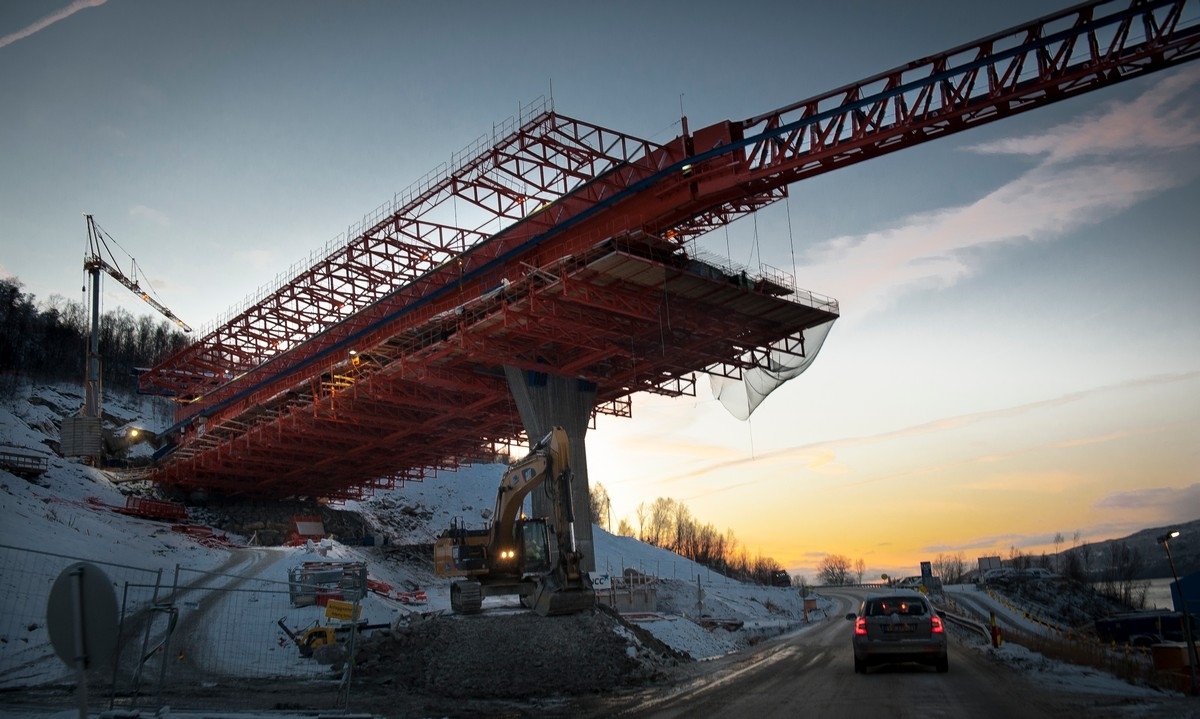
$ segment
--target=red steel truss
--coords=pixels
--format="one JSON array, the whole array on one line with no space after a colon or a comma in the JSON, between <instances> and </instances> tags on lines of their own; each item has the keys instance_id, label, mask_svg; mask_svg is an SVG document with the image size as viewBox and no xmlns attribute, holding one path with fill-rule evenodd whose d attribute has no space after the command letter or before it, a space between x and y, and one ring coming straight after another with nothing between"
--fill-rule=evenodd
<instances>
[{"instance_id":1,"label":"red steel truss","mask_svg":"<svg viewBox=\"0 0 1200 719\"><path fill-rule=\"evenodd\" d=\"M630 394L643 390L668 394L690 394L697 370L736 375L743 368L770 364L772 352L803 354L802 331L837 317L837 303L793 289L790 278L740 274L695 260L690 240L786 196L790 183L1197 58L1200 53L1199 0L1108 0L1083 4L742 122L721 122L659 145L558 114L544 104L524 108L520 116L399 195L288 280L183 351L143 375L142 388L179 399L180 445L157 466L156 479L169 484L254 494L346 497L490 454L493 445L522 434L501 366L578 378L596 388L600 411L627 415Z\"/></svg>"}]
</instances>

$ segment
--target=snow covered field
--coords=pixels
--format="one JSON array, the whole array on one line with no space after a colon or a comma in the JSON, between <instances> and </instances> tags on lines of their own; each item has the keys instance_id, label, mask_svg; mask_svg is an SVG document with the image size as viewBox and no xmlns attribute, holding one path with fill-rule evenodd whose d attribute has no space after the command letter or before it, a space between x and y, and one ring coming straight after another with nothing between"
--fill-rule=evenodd
<instances>
[{"instance_id":1,"label":"snow covered field","mask_svg":"<svg viewBox=\"0 0 1200 719\"><path fill-rule=\"evenodd\" d=\"M205 547L162 523L117 514L110 507L123 505L128 487L114 484L109 474L57 456L50 445L57 441L57 421L82 401L78 391L62 387L39 387L0 407L0 450L47 457L50 467L42 477L28 479L0 472L0 689L73 682L73 674L51 651L45 626L45 601L54 577L76 559L98 562L112 581L119 603L133 609L149 606L154 583L196 587L176 597L178 669L249 677L316 676L329 670L300 657L275 623L281 618L294 629L322 621L321 607L295 608L287 597L287 570L307 561L364 561L372 578L397 588L418 586L426 592L427 604L416 606L371 593L363 601L363 616L373 623L390 623L416 612L449 611L449 584L422 568L388 559L381 548L347 546L328 540L316 545L235 550ZM753 586L733 581L673 554L595 527L594 532L598 574L620 576L627 567L657 578L658 611L639 618L638 623L672 648L697 660L737 651L759 637L806 630L803 601L796 589ZM501 465L478 465L346 505L399 544L428 543L453 517L481 526L485 511L492 508ZM1046 660L1008 644L994 655L1017 669L1073 690L1118 696L1139 696L1146 691L1102 675ZM109 399L112 411L151 430L167 420L160 410L132 400L119 402ZM1025 621L1003 604L969 588L954 588L952 596L997 610L1009 622ZM743 622L742 631L706 630L692 620L703 616ZM825 621L833 600L822 598L813 621ZM484 607L503 611L516 600L491 598ZM398 521L400 513L410 519L415 507L428 519L418 524ZM22 716L8 711L0 707L0 716Z\"/></svg>"}]
</instances>

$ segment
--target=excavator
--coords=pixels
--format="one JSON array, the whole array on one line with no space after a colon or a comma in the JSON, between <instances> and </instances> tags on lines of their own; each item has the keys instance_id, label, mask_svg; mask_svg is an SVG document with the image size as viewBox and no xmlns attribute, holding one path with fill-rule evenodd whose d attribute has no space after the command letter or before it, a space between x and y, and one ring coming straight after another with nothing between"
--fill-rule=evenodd
<instances>
[{"instance_id":1,"label":"excavator","mask_svg":"<svg viewBox=\"0 0 1200 719\"><path fill-rule=\"evenodd\" d=\"M583 556L576 545L571 494L571 470L569 460L569 440L564 429L555 426L528 454L505 472L499 487L492 524L485 529L469 529L456 521L439 537L434 546L435 573L439 576L462 577L451 583L451 608L456 613L475 613L481 610L483 597L518 594L523 604L543 616L578 613L595 607L596 597L589 575L582 568ZM520 516L524 498L538 487L545 487L554 509L553 526L549 527L545 518L531 518ZM553 533L557 546L552 548L548 538Z\"/></svg>"}]
</instances>

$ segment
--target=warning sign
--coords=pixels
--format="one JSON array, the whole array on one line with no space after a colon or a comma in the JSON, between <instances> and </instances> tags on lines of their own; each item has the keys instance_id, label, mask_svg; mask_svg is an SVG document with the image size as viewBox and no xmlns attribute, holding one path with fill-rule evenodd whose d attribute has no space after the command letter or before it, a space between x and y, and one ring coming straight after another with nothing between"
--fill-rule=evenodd
<instances>
[{"instance_id":1,"label":"warning sign","mask_svg":"<svg viewBox=\"0 0 1200 719\"><path fill-rule=\"evenodd\" d=\"M330 599L326 605L325 618L342 621L356 621L361 613L361 607L349 602Z\"/></svg>"}]
</instances>

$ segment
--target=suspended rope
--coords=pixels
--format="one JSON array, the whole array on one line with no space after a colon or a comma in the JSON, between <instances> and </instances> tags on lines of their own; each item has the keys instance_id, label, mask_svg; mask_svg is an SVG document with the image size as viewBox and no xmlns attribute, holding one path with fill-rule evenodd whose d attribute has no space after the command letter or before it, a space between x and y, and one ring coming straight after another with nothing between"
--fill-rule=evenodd
<instances>
[{"instance_id":1,"label":"suspended rope","mask_svg":"<svg viewBox=\"0 0 1200 719\"><path fill-rule=\"evenodd\" d=\"M796 260L792 227L792 220L790 210L790 194L785 197L785 206L787 219L789 243L791 254L793 270L793 282L798 284L798 270Z\"/></svg>"},{"instance_id":2,"label":"suspended rope","mask_svg":"<svg viewBox=\"0 0 1200 719\"><path fill-rule=\"evenodd\" d=\"M759 248L759 244L757 218L757 213L752 213L751 216L753 220L753 239L749 257L747 263L747 267L752 269L758 266L754 262L754 258L757 254L759 265L762 261Z\"/></svg>"}]
</instances>

